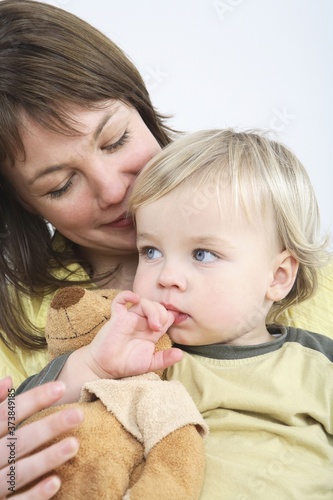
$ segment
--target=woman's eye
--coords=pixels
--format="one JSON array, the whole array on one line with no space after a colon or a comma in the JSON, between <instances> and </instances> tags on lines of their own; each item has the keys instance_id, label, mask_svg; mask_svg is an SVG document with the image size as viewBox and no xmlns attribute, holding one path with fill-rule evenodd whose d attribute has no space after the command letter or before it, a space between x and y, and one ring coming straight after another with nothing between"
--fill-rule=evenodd
<instances>
[{"instance_id":1,"label":"woman's eye","mask_svg":"<svg viewBox=\"0 0 333 500\"><path fill-rule=\"evenodd\" d=\"M128 140L129 138L129 132L126 130L119 140L109 145L102 147L102 149L108 151L108 152L112 152L123 146Z\"/></svg>"},{"instance_id":2,"label":"woman's eye","mask_svg":"<svg viewBox=\"0 0 333 500\"><path fill-rule=\"evenodd\" d=\"M46 194L52 199L60 198L61 196L65 194L72 185L73 183L72 178L70 178L66 183L64 186L59 189L52 191Z\"/></svg>"},{"instance_id":3,"label":"woman's eye","mask_svg":"<svg viewBox=\"0 0 333 500\"><path fill-rule=\"evenodd\" d=\"M141 248L140 253L148 260L154 260L159 258L163 255L162 254L160 251L153 247L146 247L142 249Z\"/></svg>"},{"instance_id":4,"label":"woman's eye","mask_svg":"<svg viewBox=\"0 0 333 500\"><path fill-rule=\"evenodd\" d=\"M193 252L194 259L200 262L208 263L213 262L219 258L213 253L207 250L199 249L198 249Z\"/></svg>"}]
</instances>

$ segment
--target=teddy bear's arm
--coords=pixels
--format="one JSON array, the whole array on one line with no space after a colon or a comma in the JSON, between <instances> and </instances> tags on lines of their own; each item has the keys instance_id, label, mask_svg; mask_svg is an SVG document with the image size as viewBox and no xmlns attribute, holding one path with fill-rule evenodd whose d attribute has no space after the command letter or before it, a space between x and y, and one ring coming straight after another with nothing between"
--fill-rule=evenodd
<instances>
[{"instance_id":1,"label":"teddy bear's arm","mask_svg":"<svg viewBox=\"0 0 333 500\"><path fill-rule=\"evenodd\" d=\"M142 464L134 469L131 479L132 487L124 498L128 500L140 500L144 499L155 500L183 499L190 500L199 498L204 472L205 458L203 437L209 432L206 424L184 386L179 381L161 381L157 374L152 373L120 380L101 380L86 384L82 396L84 401L98 397L129 433L133 435L144 447L144 452Z\"/></svg>"},{"instance_id":2,"label":"teddy bear's arm","mask_svg":"<svg viewBox=\"0 0 333 500\"><path fill-rule=\"evenodd\" d=\"M133 474L130 489L125 496L123 500L141 500L145 498L152 500L183 500L198 499L201 491L204 477L205 461L204 442L194 425L187 425L174 431L167 436L160 442L154 446L148 455L144 466L140 470L139 478L136 474Z\"/></svg>"}]
</instances>

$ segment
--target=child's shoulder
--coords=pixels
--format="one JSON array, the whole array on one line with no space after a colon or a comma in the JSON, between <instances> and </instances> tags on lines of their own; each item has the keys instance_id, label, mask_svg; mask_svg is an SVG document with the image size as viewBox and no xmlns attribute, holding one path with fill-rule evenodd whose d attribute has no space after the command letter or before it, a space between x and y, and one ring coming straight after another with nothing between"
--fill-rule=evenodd
<instances>
[{"instance_id":1,"label":"child's shoulder","mask_svg":"<svg viewBox=\"0 0 333 500\"><path fill-rule=\"evenodd\" d=\"M287 327L287 333L286 342L294 342L299 344L305 348L318 352L324 355L329 361L333 362L333 339L319 333L313 332L299 328L291 327Z\"/></svg>"}]
</instances>

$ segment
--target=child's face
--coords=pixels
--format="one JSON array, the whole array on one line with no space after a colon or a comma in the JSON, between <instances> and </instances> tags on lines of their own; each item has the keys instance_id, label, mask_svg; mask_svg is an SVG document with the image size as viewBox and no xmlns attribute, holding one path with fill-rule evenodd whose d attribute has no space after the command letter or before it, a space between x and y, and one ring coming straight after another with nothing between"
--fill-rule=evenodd
<instances>
[{"instance_id":1,"label":"child's face","mask_svg":"<svg viewBox=\"0 0 333 500\"><path fill-rule=\"evenodd\" d=\"M160 199L139 209L136 214L139 256L139 264L134 284L134 291L144 297L163 304L167 308L178 312L169 333L174 342L186 345L199 345L221 343L240 345L262 343L272 339L265 327L265 317L273 302L265 296L274 276L275 265L279 249L274 236L273 223L259 223L257 228L247 220L241 209L235 215L227 193L221 192L220 206L216 196L202 198L200 205L194 191L187 189L177 189Z\"/></svg>"}]
</instances>

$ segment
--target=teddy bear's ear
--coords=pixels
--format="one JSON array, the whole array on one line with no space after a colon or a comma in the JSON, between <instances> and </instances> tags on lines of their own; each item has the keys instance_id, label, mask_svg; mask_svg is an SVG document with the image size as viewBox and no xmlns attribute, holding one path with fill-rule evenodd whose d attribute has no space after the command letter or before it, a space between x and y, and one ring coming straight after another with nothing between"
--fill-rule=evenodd
<instances>
[{"instance_id":1,"label":"teddy bear's ear","mask_svg":"<svg viewBox=\"0 0 333 500\"><path fill-rule=\"evenodd\" d=\"M85 290L80 287L66 287L59 290L54 296L51 303L50 307L56 310L60 310L74 305L79 302L81 298L85 295Z\"/></svg>"},{"instance_id":2,"label":"teddy bear's ear","mask_svg":"<svg viewBox=\"0 0 333 500\"><path fill-rule=\"evenodd\" d=\"M81 287L73 286L60 289L54 296L49 309L45 333L46 338L48 345L48 352L50 360L60 355L77 349L90 343L103 324L110 318L111 310L111 301L119 291L117 290L87 290Z\"/></svg>"}]
</instances>

